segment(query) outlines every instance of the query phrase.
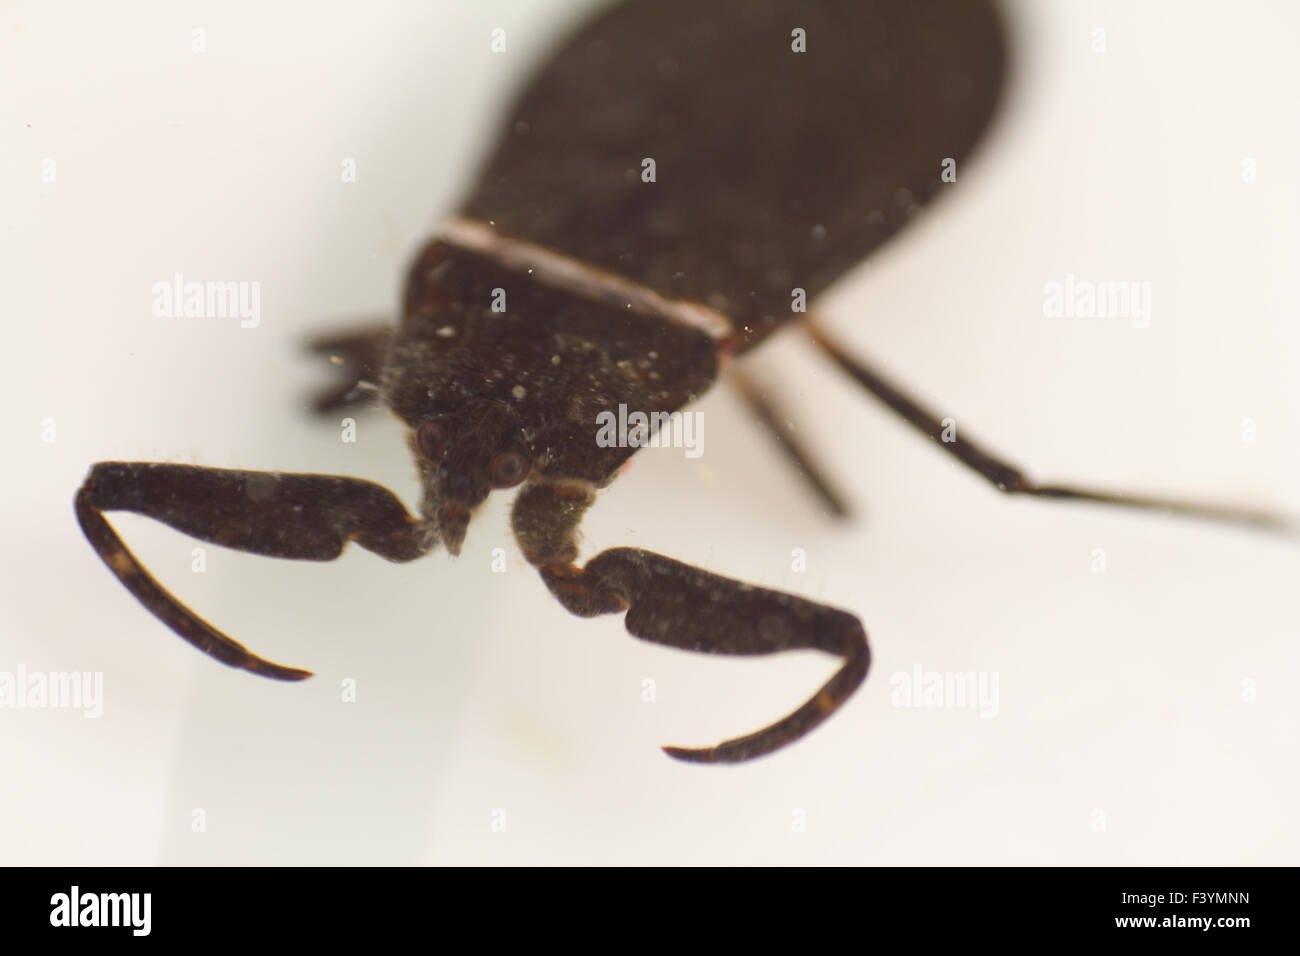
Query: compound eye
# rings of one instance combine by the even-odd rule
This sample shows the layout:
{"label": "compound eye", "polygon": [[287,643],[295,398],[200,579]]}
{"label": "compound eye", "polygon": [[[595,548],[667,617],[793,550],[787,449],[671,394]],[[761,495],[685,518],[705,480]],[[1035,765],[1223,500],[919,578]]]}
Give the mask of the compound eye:
{"label": "compound eye", "polygon": [[531,470],[530,462],[521,454],[512,451],[499,454],[493,458],[490,468],[492,485],[497,488],[508,488],[517,485],[527,477]]}
{"label": "compound eye", "polygon": [[425,422],[418,426],[415,435],[416,448],[421,456],[431,461],[436,461],[440,459],[445,449],[446,441],[446,429],[438,422]]}

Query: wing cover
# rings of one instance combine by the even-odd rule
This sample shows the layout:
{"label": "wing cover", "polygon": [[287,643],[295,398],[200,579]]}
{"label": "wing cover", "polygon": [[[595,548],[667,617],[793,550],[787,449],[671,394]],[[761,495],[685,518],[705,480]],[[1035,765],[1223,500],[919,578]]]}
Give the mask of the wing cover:
{"label": "wing cover", "polygon": [[[985,0],[629,0],[587,24],[537,73],[513,111],[475,190],[461,209],[465,215],[494,223],[501,234],[543,245],[644,283],[663,295],[705,303],[728,313],[752,343],[790,317],[791,289],[801,287],[812,297],[904,225],[940,187],[941,162],[966,157],[993,114],[1004,74],[1004,40],[997,14]],[[643,159],[654,159],[656,182],[642,182]],[[792,51],[795,29],[805,30],[806,52]]]}

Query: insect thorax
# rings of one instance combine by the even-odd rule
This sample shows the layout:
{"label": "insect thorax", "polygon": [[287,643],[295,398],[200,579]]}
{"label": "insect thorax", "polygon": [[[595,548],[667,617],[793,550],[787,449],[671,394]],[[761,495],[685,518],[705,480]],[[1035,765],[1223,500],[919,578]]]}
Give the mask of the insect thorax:
{"label": "insect thorax", "polygon": [[601,412],[640,411],[649,414],[676,411],[709,389],[718,370],[715,343],[704,331],[658,315],[584,296],[542,282],[536,275],[504,266],[483,254],[436,239],[425,246],[410,270],[403,317],[383,371],[382,386],[385,402],[412,427],[490,402],[499,403],[545,473],[603,483],[631,453],[631,449],[597,446]]}

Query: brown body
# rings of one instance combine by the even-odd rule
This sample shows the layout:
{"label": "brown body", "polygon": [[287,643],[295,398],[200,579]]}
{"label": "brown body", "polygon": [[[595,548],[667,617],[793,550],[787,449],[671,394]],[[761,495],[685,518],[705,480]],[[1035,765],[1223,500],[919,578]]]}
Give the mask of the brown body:
{"label": "brown body", "polygon": [[[443,536],[455,550],[469,515],[491,488],[482,481],[448,498],[446,482],[484,473],[483,460],[510,446],[533,462],[537,481],[580,480],[599,488],[612,479],[635,448],[597,445],[597,415],[624,407],[649,413],[677,411],[713,386],[721,359],[751,347],[780,325],[798,318],[795,296],[813,297],[906,223],[941,186],[942,163],[963,160],[992,115],[1003,73],[1002,34],[991,6],[967,0],[789,0],[785,2],[664,0],[618,5],[577,32],[533,80],[503,124],[503,133],[460,214],[491,232],[484,249],[466,248],[454,232],[432,238],[410,268],[400,325],[381,363],[382,399],[413,428],[433,419],[482,440],[448,450],[443,481],[425,465],[426,498],[449,510]],[[699,304],[716,312],[727,331],[711,336],[650,309],[635,311],[603,289],[611,278],[635,285],[666,301]],[[590,273],[546,282],[543,270],[503,266],[502,241],[556,254]]]}
{"label": "brown body", "polygon": [[[991,4],[982,0],[660,0],[615,6],[577,32],[530,84],[504,123],[501,135],[461,213],[493,225],[502,235],[524,239],[642,283],[669,298],[705,303],[729,315],[740,338],[736,352],[792,319],[792,288],[814,297],[908,222],[940,188],[944,160],[963,161],[988,124],[1000,95],[1006,62],[1001,24]],[[643,182],[643,160],[654,159],[655,182]],[[803,30],[804,52],[796,52],[796,30]]]}
{"label": "brown body", "polygon": [[[589,24],[539,73],[508,120],[501,141],[457,220],[423,249],[411,269],[400,324],[324,339],[316,347],[347,364],[349,379],[317,402],[323,412],[364,401],[376,385],[383,402],[408,424],[424,493],[418,517],[383,487],[355,478],[127,462],[96,463],[76,496],[76,515],[91,544],[129,591],[176,633],[221,662],[279,679],[302,679],[310,673],[265,661],[197,616],[147,574],[103,516],[114,509],[145,514],[200,539],[262,555],[309,560],[333,560],[350,541],[393,561],[411,561],[441,544],[458,554],[474,510],[492,490],[519,486],[512,523],[523,554],[565,609],[582,616],[626,612],[626,628],[638,638],[698,652],[747,655],[811,647],[841,658],[840,668],[808,703],[768,728],[704,749],[665,748],[674,758],[731,763],[766,754],[803,736],[842,704],[866,677],[870,658],[864,629],[855,616],[796,596],[754,587],[640,549],[612,548],[578,565],[577,531],[582,515],[635,449],[597,443],[597,417],[622,405],[646,413],[678,410],[711,387],[723,362],[791,319],[794,293],[814,296],[908,221],[940,185],[945,162],[961,162],[992,114],[1005,66],[1002,36],[991,5],[973,0],[630,0]],[[1038,483],[966,437],[948,440],[940,417],[805,322],[827,357],[919,430],[1003,492],[1164,510],[1277,529],[1277,518],[1248,511]],[[839,504],[766,400],[750,386],[744,392],[829,504]]]}

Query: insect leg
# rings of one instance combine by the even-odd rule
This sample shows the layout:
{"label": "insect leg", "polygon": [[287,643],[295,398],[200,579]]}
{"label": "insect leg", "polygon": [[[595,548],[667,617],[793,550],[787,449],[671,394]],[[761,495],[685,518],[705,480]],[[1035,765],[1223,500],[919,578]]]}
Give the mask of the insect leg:
{"label": "insect leg", "polygon": [[390,325],[375,325],[340,334],[328,334],[309,340],[307,348],[314,353],[324,355],[342,367],[345,376],[343,384],[320,393],[314,401],[315,411],[322,413],[362,403],[367,395],[363,383],[376,384],[394,331]]}
{"label": "insect leg", "polygon": [[804,736],[834,712],[860,686],[869,668],[870,654],[862,624],[851,614],[781,592],[749,586],[645,550],[630,548],[606,549],[580,568],[576,564],[576,528],[595,493],[588,487],[530,483],[519,495],[512,514],[515,533],[528,560],[537,567],[551,591],[570,612],[585,617],[626,611],[625,626],[633,636],[664,645],[706,653],[757,656],[795,649],[817,649],[841,658],[844,663],[812,699],[781,720],[757,732],[702,749],[664,747],[665,752],[676,759],[699,762],[739,762],[767,754]]}
{"label": "insect leg", "polygon": [[733,365],[730,371],[731,381],[754,415],[766,428],[790,461],[830,512],[837,518],[847,517],[850,512],[845,500],[825,476],[823,469],[815,463],[788,420],[753,378]]}
{"label": "insect leg", "polygon": [[939,447],[985,478],[1001,492],[1061,500],[1089,501],[1138,509],[1164,512],[1174,515],[1237,525],[1293,536],[1297,534],[1295,526],[1283,516],[1265,511],[1146,495],[1139,495],[1054,484],[1038,484],[1017,468],[965,437],[944,441],[945,428],[942,418],[906,394],[859,358],[850,355],[811,320],[805,324],[815,343],[844,371],[915,428],[937,443]]}
{"label": "insect leg", "polygon": [[223,663],[277,679],[298,680],[311,676],[309,671],[281,666],[259,657],[202,619],[163,587],[140,564],[104,517],[106,511],[130,511],[150,517],[193,537],[238,550],[274,557],[322,561],[335,559],[350,540],[392,561],[408,561],[428,551],[436,542],[436,530],[412,517],[391,491],[361,479],[320,475],[226,470],[175,464],[103,462],[93,465],[75,500],[76,515],[86,536],[111,571],[144,606],[182,638]]}

